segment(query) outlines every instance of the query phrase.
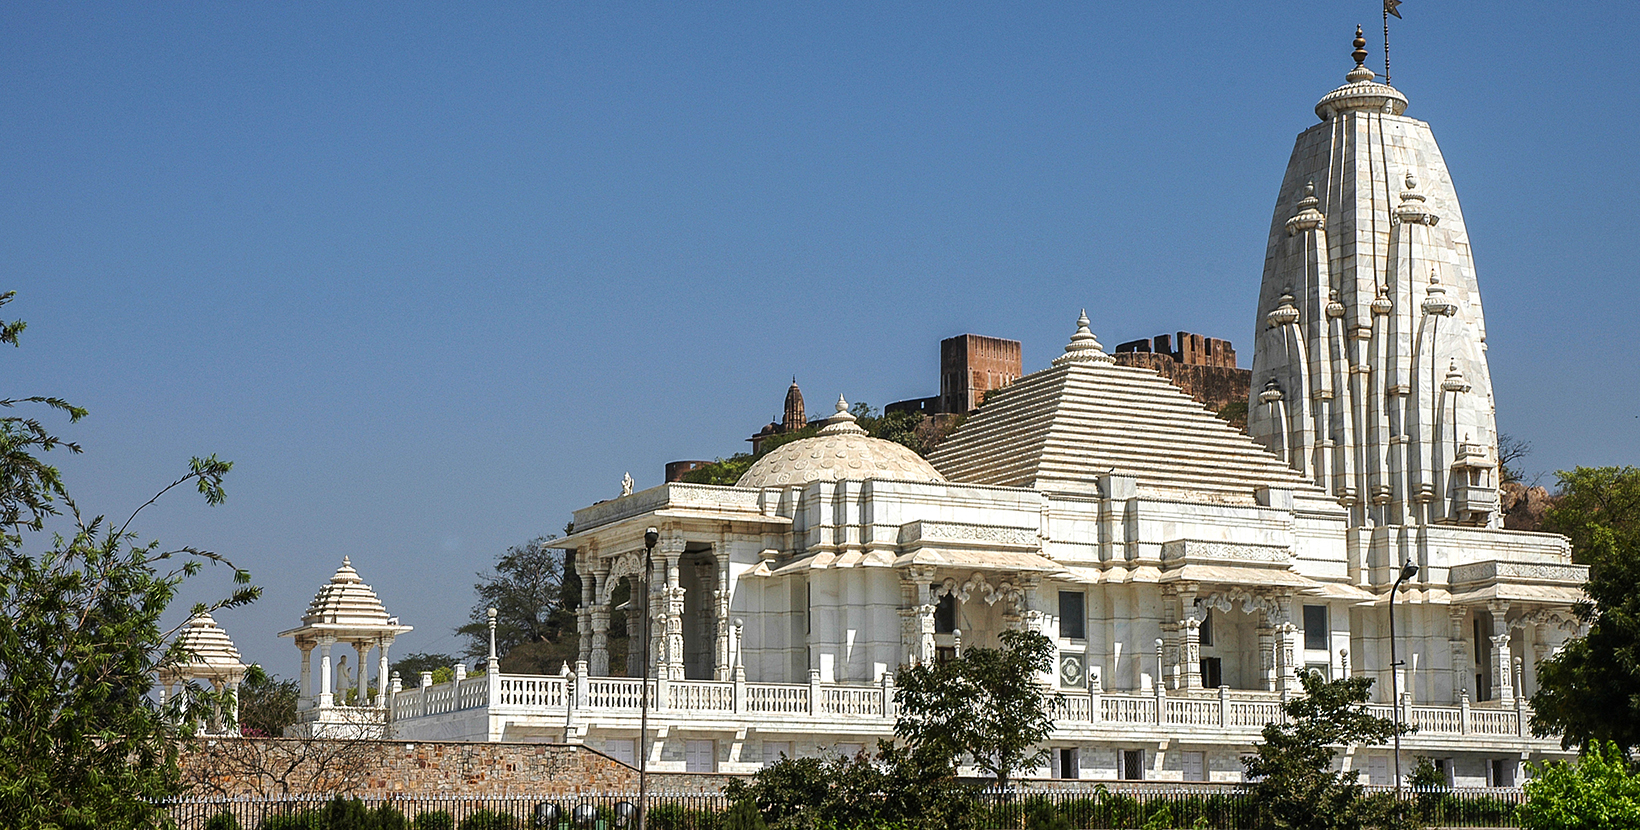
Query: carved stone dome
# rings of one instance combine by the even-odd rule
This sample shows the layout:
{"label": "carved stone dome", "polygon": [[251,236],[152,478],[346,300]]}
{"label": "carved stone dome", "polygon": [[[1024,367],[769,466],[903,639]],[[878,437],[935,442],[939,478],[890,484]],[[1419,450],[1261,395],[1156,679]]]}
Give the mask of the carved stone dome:
{"label": "carved stone dome", "polygon": [[848,411],[848,403],[840,396],[836,406],[837,412],[825,421],[826,425],[818,435],[778,447],[757,461],[737,482],[737,486],[756,488],[801,485],[817,480],[866,479],[929,482],[943,482],[944,478],[932,465],[905,446],[886,440],[869,437]]}

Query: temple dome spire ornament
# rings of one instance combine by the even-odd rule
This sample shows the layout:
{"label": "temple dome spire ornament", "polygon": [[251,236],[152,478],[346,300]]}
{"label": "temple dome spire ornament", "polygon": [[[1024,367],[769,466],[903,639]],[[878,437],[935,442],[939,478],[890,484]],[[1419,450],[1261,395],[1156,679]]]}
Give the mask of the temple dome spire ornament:
{"label": "temple dome spire ornament", "polygon": [[1393,87],[1375,80],[1376,74],[1364,65],[1367,55],[1362,29],[1358,25],[1351,55],[1356,64],[1346,75],[1346,83],[1324,96],[1315,106],[1315,112],[1322,121],[1327,121],[1340,113],[1352,111],[1374,112],[1392,115],[1402,115],[1408,104],[1406,97]]}
{"label": "temple dome spire ornament", "polygon": [[1053,360],[1051,365],[1060,366],[1070,363],[1100,363],[1109,364],[1114,363],[1114,358],[1104,352],[1103,348],[1091,331],[1089,319],[1084,308],[1078,318],[1077,329],[1066,346],[1063,354]]}

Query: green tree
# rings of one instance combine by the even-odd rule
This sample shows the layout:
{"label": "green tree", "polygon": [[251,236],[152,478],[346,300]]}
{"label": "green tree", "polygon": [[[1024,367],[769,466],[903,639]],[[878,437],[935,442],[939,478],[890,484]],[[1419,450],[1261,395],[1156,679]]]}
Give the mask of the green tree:
{"label": "green tree", "polygon": [[567,567],[566,552],[545,546],[554,536],[548,535],[515,545],[499,556],[490,574],[479,574],[481,581],[473,585],[479,599],[470,612],[470,622],[456,630],[468,640],[465,652],[467,657],[486,658],[489,646],[488,608],[497,609],[496,645],[503,671],[540,674],[553,673],[577,657],[578,643],[573,601],[579,601],[579,581]]}
{"label": "green tree", "polygon": [[[173,795],[180,783],[176,739],[189,730],[175,706],[162,710],[149,699],[156,673],[186,659],[160,620],[183,583],[206,563],[228,564],[219,554],[188,547],[162,549],[157,542],[140,542],[131,527],[145,508],[172,490],[192,483],[212,506],[224,500],[222,482],[231,465],[214,457],[194,459],[187,471],[116,526],[101,516],[86,520],[71,498],[57,469],[39,456],[60,448],[78,453],[79,447],[59,439],[34,417],[0,417],[0,677],[0,813],[13,825],[50,828],[139,825],[154,822],[157,813],[149,800]],[[233,570],[237,587],[230,596],[209,606],[195,605],[195,613],[248,603],[258,594],[244,571]],[[79,420],[86,412],[54,397],[0,399],[6,410],[31,403]],[[23,322],[0,322],[0,342],[17,345]],[[13,293],[0,294],[0,306],[11,301]]]}
{"label": "green tree", "polygon": [[238,727],[242,735],[253,737],[281,737],[286,727],[296,722],[300,691],[298,681],[294,679],[279,679],[263,670],[260,665],[252,665],[238,691]]}
{"label": "green tree", "polygon": [[455,656],[441,653],[413,653],[391,663],[390,671],[399,674],[403,688],[418,688],[420,684],[420,672],[451,672],[453,665],[459,660]]}
{"label": "green tree", "polygon": [[1558,474],[1563,488],[1560,500],[1548,513],[1548,525],[1571,538],[1574,558],[1590,567],[1584,590],[1589,599],[1575,610],[1589,628],[1585,636],[1570,640],[1559,652],[1537,664],[1538,691],[1532,696],[1532,730],[1539,736],[1561,735],[1563,745],[1590,746],[1593,741],[1612,741],[1625,752],[1640,744],[1640,594],[1633,589],[1640,581],[1640,468],[1582,468]]}
{"label": "green tree", "polygon": [[1586,556],[1601,544],[1595,536],[1610,531],[1618,547],[1632,548],[1640,539],[1640,468],[1627,466],[1590,468],[1578,467],[1571,471],[1558,471],[1559,490],[1555,504],[1545,515],[1546,529],[1566,535],[1571,541],[1575,561],[1587,561]]}
{"label": "green tree", "polygon": [[900,710],[894,733],[912,753],[927,762],[937,760],[953,766],[965,755],[1005,787],[1017,771],[1041,765],[1048,751],[1037,746],[1053,731],[1053,721],[1047,710],[1050,694],[1039,678],[1051,668],[1055,648],[1047,636],[1034,632],[1010,630],[1000,633],[1001,648],[967,648],[960,657],[934,663],[900,667],[895,698]]}
{"label": "green tree", "polygon": [[1553,762],[1532,766],[1532,779],[1525,784],[1527,800],[1517,809],[1517,817],[1523,830],[1613,830],[1640,827],[1640,775],[1632,771],[1621,749],[1614,742],[1593,742],[1577,763]]}
{"label": "green tree", "polygon": [[1355,772],[1334,771],[1335,748],[1359,744],[1381,744],[1393,737],[1398,728],[1392,720],[1371,715],[1365,707],[1373,680],[1362,676],[1328,681],[1317,672],[1307,671],[1299,675],[1305,694],[1283,704],[1286,722],[1266,724],[1256,754],[1244,761],[1249,778],[1255,781],[1248,795],[1259,812],[1277,828],[1324,830],[1392,825],[1397,806],[1391,797],[1364,797]]}

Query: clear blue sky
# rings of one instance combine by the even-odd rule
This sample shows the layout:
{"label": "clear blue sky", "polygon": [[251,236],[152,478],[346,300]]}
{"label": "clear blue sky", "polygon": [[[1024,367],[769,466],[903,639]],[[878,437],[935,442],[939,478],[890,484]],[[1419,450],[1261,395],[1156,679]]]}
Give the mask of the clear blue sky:
{"label": "clear blue sky", "polygon": [[[1273,201],[1295,133],[1314,123],[1313,102],[1342,81],[1355,23],[1367,24],[1373,64],[1380,61],[1377,0],[1344,2],[1050,3],[7,4],[0,12],[0,272],[20,296],[7,315],[30,321],[22,350],[6,352],[7,395],[58,394],[91,409],[87,421],[61,430],[88,450],[61,465],[86,510],[125,514],[182,469],[189,455],[216,453],[235,462],[224,507],[174,497],[137,522],[143,536],[218,549],[251,570],[267,593],[257,605],[219,616],[246,656],[289,675],[297,652],[273,634],[292,625],[345,553],[414,632],[393,651],[455,651],[475,574],[508,545],[561,528],[574,508],[616,495],[623,471],[652,487],[667,460],[728,455],[774,414],[794,373],[816,410],[842,393],[874,404],[936,392],[937,340],[966,331],[1022,339],[1027,371],[1047,365],[1085,305],[1104,344],[1181,329],[1232,339],[1249,366],[1255,302]],[[1463,203],[1483,292],[1500,428],[1533,443],[1528,470],[1640,462],[1640,375],[1634,355],[1637,286],[1640,3],[1406,2],[1393,36],[1393,79],[1439,138]],[[206,599],[224,580],[195,582],[181,600]]]}

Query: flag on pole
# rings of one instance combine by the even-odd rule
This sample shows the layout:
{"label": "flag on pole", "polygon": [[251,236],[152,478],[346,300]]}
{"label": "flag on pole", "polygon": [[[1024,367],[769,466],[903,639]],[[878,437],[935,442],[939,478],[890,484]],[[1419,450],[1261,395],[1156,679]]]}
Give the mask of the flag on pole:
{"label": "flag on pole", "polygon": [[1392,15],[1398,19],[1403,19],[1397,8],[1402,2],[1402,0],[1384,0],[1384,10],[1387,15]]}

